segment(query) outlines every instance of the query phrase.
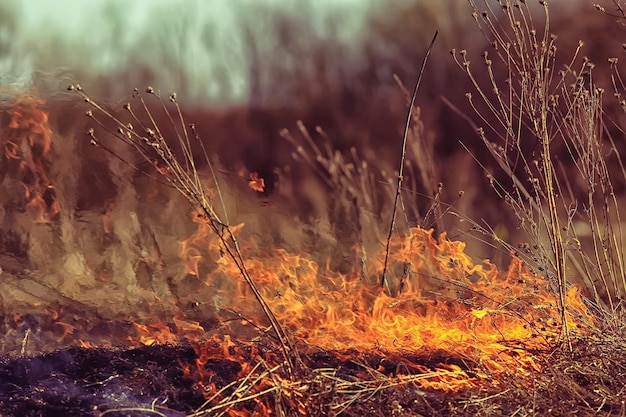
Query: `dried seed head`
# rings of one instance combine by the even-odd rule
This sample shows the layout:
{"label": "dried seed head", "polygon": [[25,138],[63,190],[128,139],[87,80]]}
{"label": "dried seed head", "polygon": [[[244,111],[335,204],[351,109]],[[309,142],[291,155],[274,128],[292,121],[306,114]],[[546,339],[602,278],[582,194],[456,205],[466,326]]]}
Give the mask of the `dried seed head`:
{"label": "dried seed head", "polygon": [[174,92],[170,94],[169,100],[174,103],[175,101],[176,103],[176,100],[177,96],[175,92]]}
{"label": "dried seed head", "polygon": [[92,110],[87,110],[85,113],[86,116],[89,117],[93,117],[93,113]]}
{"label": "dried seed head", "polygon": [[155,92],[154,88],[152,86],[148,86],[146,89],[146,93],[150,94],[154,94]]}
{"label": "dried seed head", "polygon": [[131,104],[129,103],[125,103],[123,106],[124,109],[127,110],[131,110]]}
{"label": "dried seed head", "polygon": [[68,91],[73,91],[75,90],[75,86],[73,85],[69,85],[67,88]]}

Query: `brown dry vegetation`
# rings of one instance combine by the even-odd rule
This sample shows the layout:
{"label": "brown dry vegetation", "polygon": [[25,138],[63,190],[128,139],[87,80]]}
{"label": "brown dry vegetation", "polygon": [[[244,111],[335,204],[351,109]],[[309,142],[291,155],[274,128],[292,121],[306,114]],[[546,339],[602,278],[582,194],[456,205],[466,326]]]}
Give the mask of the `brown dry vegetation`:
{"label": "brown dry vegetation", "polygon": [[[258,212],[284,219],[281,213],[296,213],[298,218],[265,224],[243,210],[232,216],[252,222],[255,237],[264,244],[307,248],[320,258],[330,258],[331,270],[347,269],[340,255],[354,241],[368,250],[383,241],[389,228],[402,126],[408,100],[402,85],[377,89],[381,68],[388,76],[396,72],[401,84],[412,85],[416,65],[432,32],[425,31],[412,38],[374,19],[372,32],[385,40],[377,45],[395,45],[398,51],[390,58],[371,50],[365,66],[330,83],[322,72],[296,86],[297,105],[215,111],[183,109],[184,122],[194,122],[199,136],[210,139],[205,150],[221,159],[212,164],[199,143],[189,144],[178,129],[178,97],[166,105],[175,121],[162,114],[152,125],[163,130],[155,135],[137,132],[114,120],[125,112],[104,107],[74,84],[72,89],[89,103],[51,105],[58,135],[72,135],[83,126],[96,128],[91,137],[101,148],[79,141],[81,181],[69,179],[59,170],[52,182],[70,200],[59,203],[83,211],[105,206],[127,187],[121,183],[131,178],[138,193],[150,193],[156,183],[170,183],[204,218],[256,297],[277,341],[264,341],[265,357],[280,358],[277,369],[250,355],[252,371],[244,379],[222,378],[222,395],[202,405],[195,396],[182,410],[194,416],[223,412],[262,412],[268,406],[278,415],[498,415],[507,416],[626,415],[626,364],[623,359],[626,276],[620,207],[625,198],[626,176],[621,157],[624,153],[624,106],[621,100],[626,91],[620,77],[620,61],[608,59],[622,54],[625,16],[604,14],[587,4],[547,6],[544,1],[470,1],[470,8],[451,7],[465,25],[473,19],[484,36],[484,49],[475,35],[465,46],[456,43],[467,28],[440,28],[445,35],[429,60],[424,80],[434,80],[420,89],[410,131],[401,211],[395,228],[399,233],[417,224],[468,241],[470,251],[504,263],[514,253],[552,289],[561,318],[570,310],[566,293],[573,283],[583,287],[586,302],[596,321],[580,334],[563,318],[559,336],[547,350],[534,352],[542,370],[529,376],[493,375],[490,384],[454,392],[427,391],[397,372],[410,360],[402,357],[380,373],[381,357],[363,355],[355,363],[300,353],[299,347],[259,294],[228,216],[247,187],[248,174],[257,171],[267,184]],[[397,10],[397,27],[408,29],[419,26],[409,20],[417,13],[431,13],[436,21],[443,11],[415,6]],[[159,385],[170,397],[170,405],[192,397],[193,388],[172,386],[159,378]],[[194,173],[198,172],[223,185],[223,195],[214,195]],[[19,238],[30,231],[17,230],[17,242],[3,243],[18,256],[26,257]],[[184,415],[162,407],[120,413]],[[117,164],[100,157],[104,146],[125,160]],[[172,358],[196,360],[190,350],[164,353]],[[53,150],[60,158],[78,151],[70,144]],[[28,365],[18,362],[3,363],[7,373]],[[160,110],[157,103],[138,119],[144,121]],[[191,232],[188,223],[168,233]],[[86,122],[76,118],[86,110],[92,112]],[[169,155],[167,148],[184,157],[181,161]],[[274,382],[261,388],[263,377]],[[150,218],[148,207],[137,211]],[[181,390],[175,400],[169,393]],[[180,373],[171,378],[180,383]]]}

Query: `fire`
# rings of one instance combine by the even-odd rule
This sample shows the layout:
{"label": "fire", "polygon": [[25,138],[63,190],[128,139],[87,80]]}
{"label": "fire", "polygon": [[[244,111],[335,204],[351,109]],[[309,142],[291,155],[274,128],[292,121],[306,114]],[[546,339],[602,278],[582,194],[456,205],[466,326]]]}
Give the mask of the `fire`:
{"label": "fire", "polygon": [[[390,269],[391,295],[380,288],[378,282],[382,272],[382,255],[374,256],[365,271],[355,268],[347,274],[335,272],[304,255],[290,253],[283,249],[262,249],[248,246],[246,265],[267,303],[299,348],[307,352],[327,351],[378,352],[385,355],[417,354],[427,358],[453,358],[456,362],[440,363],[431,368],[414,363],[413,372],[426,375],[436,369],[433,377],[420,380],[421,387],[454,390],[480,383],[490,376],[512,372],[520,376],[529,376],[542,369],[532,352],[549,349],[559,337],[563,326],[554,294],[545,278],[532,273],[520,259],[514,257],[507,271],[503,273],[487,260],[476,265],[465,252],[465,243],[447,240],[445,233],[435,240],[432,230],[412,228],[407,235],[392,242],[392,260]],[[187,264],[188,273],[195,275],[214,291],[224,308],[231,308],[253,321],[263,321],[250,292],[239,278],[238,266],[222,255],[217,242],[206,225],[200,223],[198,232],[182,243],[181,255]],[[568,292],[567,326],[574,333],[592,320],[577,289],[573,287]]]}
{"label": "fire", "polygon": [[[332,261],[276,247],[264,247],[240,237],[244,225],[229,227],[240,242],[247,271],[276,319],[283,326],[292,346],[308,360],[319,355],[332,355],[332,362],[365,364],[359,374],[366,385],[369,377],[373,389],[380,389],[380,375],[394,380],[390,383],[407,384],[420,388],[454,391],[498,382],[498,375],[512,374],[524,378],[543,370],[538,352],[551,350],[567,327],[571,336],[585,331],[584,326],[594,322],[575,286],[568,289],[566,314],[561,314],[555,292],[548,278],[533,273],[522,260],[514,256],[507,270],[503,272],[487,259],[476,264],[465,252],[465,244],[417,227],[396,235],[391,242],[385,289],[380,286],[385,254],[367,251],[356,245],[335,255],[350,259],[351,269],[338,271],[330,267]],[[192,341],[197,358],[195,364],[181,363],[186,375],[193,378],[215,408],[244,399],[255,404],[257,415],[269,415],[276,411],[261,395],[276,391],[305,415],[308,408],[306,379],[291,379],[274,340],[258,336],[271,333],[264,313],[241,273],[242,266],[227,256],[228,249],[215,234],[219,227],[208,225],[206,214],[200,212],[193,216],[198,230],[179,244],[185,277],[151,281],[143,287],[125,286],[143,294],[142,307],[125,322],[115,323],[100,336],[89,331],[96,327],[86,317],[60,309],[48,311],[49,321],[39,326],[58,340],[73,339],[83,347],[112,346],[119,341],[113,337],[107,343],[106,336],[120,334],[132,346],[180,343],[184,340]],[[50,221],[59,211],[45,163],[51,149],[51,130],[41,101],[26,98],[18,100],[9,112],[9,120],[0,142],[4,150],[4,161],[23,188],[24,207],[34,222]],[[151,264],[160,273],[164,262],[158,247],[142,250],[135,261]],[[98,220],[103,234],[114,235],[115,225],[110,205]],[[264,192],[265,180],[253,171],[247,186],[258,192]],[[339,384],[328,371],[331,367],[307,369],[318,378]],[[105,268],[98,273],[97,283],[113,289],[114,279]],[[16,316],[13,328],[37,327]],[[230,416],[240,411],[229,409]]]}
{"label": "fire", "polygon": [[256,172],[252,172],[251,174],[250,172],[250,179],[248,184],[251,189],[260,193],[264,192],[265,188],[265,180],[258,176],[260,175]]}
{"label": "fire", "polygon": [[4,149],[3,160],[4,170],[8,171],[10,176],[24,186],[23,205],[33,221],[38,222],[48,222],[60,212],[56,201],[54,189],[48,177],[46,165],[46,158],[51,148],[52,140],[52,132],[48,123],[48,113],[43,108],[43,101],[35,97],[24,96],[16,100],[12,107],[8,109],[9,122],[3,128],[0,140],[0,146]]}

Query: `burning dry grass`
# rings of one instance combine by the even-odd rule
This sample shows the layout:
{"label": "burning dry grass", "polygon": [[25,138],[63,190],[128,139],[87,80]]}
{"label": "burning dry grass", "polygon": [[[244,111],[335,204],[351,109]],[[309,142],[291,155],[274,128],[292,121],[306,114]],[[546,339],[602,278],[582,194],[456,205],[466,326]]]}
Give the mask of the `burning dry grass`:
{"label": "burning dry grass", "polygon": [[[156,345],[129,350],[115,350],[98,348],[65,350],[33,358],[3,359],[0,363],[0,410],[3,415],[42,416],[52,415],[139,416],[167,416],[171,417],[221,415],[270,415],[419,416],[572,416],[626,416],[623,381],[626,376],[626,364],[621,353],[625,347],[623,338],[605,334],[575,340],[572,352],[556,350],[551,354],[538,356],[544,369],[530,378],[504,374],[491,384],[457,392],[423,389],[419,385],[421,378],[429,375],[401,375],[409,360],[426,365],[432,358],[414,356],[402,358],[355,352],[324,352],[304,357],[307,369],[295,375],[287,375],[285,367],[271,366],[260,357],[277,358],[273,346],[259,343],[256,348],[236,343],[230,343],[228,357],[224,358],[221,344],[213,343],[216,355],[204,364],[204,373],[213,373],[214,393],[208,402],[184,372],[185,366],[171,366],[175,362],[190,363],[198,358],[194,350],[184,344],[176,346]],[[245,376],[236,377],[244,370]]]}
{"label": "burning dry grass", "polygon": [[[187,125],[174,93],[165,102],[154,88],[137,91],[118,114],[102,106],[76,84],[69,87],[87,103],[87,115],[95,125],[88,133],[91,143],[117,160],[122,169],[149,170],[157,183],[180,193],[191,204],[198,230],[180,244],[185,277],[179,281],[141,289],[141,294],[153,293],[163,312],[133,323],[130,341],[164,354],[148,372],[179,369],[172,379],[157,379],[172,405],[146,405],[145,397],[155,394],[133,385],[133,401],[110,398],[107,405],[93,410],[96,415],[371,415],[626,415],[623,312],[622,297],[626,290],[618,201],[611,181],[626,181],[626,175],[613,175],[607,155],[620,155],[617,144],[605,136],[601,89],[595,85],[590,61],[578,62],[576,54],[561,71],[556,56],[556,37],[550,34],[548,24],[537,26],[525,1],[503,1],[497,9],[470,1],[476,21],[493,48],[481,56],[487,78],[476,77],[466,50],[452,55],[471,81],[481,102],[466,94],[483,128],[475,128],[503,175],[487,174],[493,189],[511,207],[530,242],[515,247],[493,235],[495,242],[511,254],[510,267],[504,272],[487,260],[476,264],[465,252],[465,244],[414,225],[413,217],[430,217],[443,229],[443,213],[454,213],[454,206],[442,210],[441,187],[433,181],[433,160],[413,160],[414,175],[433,196],[434,205],[424,214],[409,202],[404,189],[397,188],[403,223],[393,224],[387,250],[381,249],[381,238],[391,218],[391,206],[381,202],[393,193],[377,190],[378,179],[390,177],[360,162],[356,149],[349,160],[331,148],[322,150],[302,125],[300,131],[308,148],[302,147],[291,133],[284,131],[283,136],[297,146],[296,156],[318,171],[335,199],[330,229],[347,222],[349,239],[332,247],[348,267],[332,268],[330,260],[242,238],[242,227],[232,222],[224,182],[193,125]],[[24,389],[46,390],[62,370],[52,366],[7,388],[9,397],[26,401],[29,395]],[[157,276],[163,274],[162,260],[154,235],[142,232],[135,218],[132,237],[141,240],[141,258]],[[4,373],[14,379],[37,368],[27,358],[5,361]],[[75,383],[89,380],[100,389],[109,383],[91,375],[64,373]],[[90,360],[85,352],[68,354],[63,366]],[[115,367],[108,373],[114,378],[146,379]],[[161,345],[180,343],[191,339],[194,353]],[[263,177],[251,175],[249,186],[263,192]],[[489,228],[464,218],[477,233],[490,234]],[[422,141],[419,155],[433,155],[432,143]],[[589,299],[573,283],[573,271],[579,275]],[[132,193],[121,175],[113,179],[123,192]],[[614,86],[618,95],[623,88],[615,62]],[[108,210],[103,217],[104,234],[111,235]],[[16,140],[9,138],[4,157],[11,159],[13,146]],[[412,132],[412,140],[423,140],[420,124]],[[580,223],[589,225],[590,236],[579,235]],[[65,333],[78,330],[56,319]],[[550,21],[546,3],[542,1],[545,23]],[[38,183],[49,184],[41,168]],[[183,374],[194,386],[179,384]],[[122,154],[120,143],[133,150]],[[119,351],[104,351],[114,359]],[[38,123],[34,133],[45,132]]]}
{"label": "burning dry grass", "polygon": [[[550,354],[540,356],[543,369],[529,377],[522,377],[511,374],[494,377],[489,384],[452,393],[442,390],[422,389],[423,379],[442,377],[442,371],[412,375],[401,375],[413,363],[433,363],[433,358],[381,356],[354,352],[343,352],[345,359],[337,359],[336,352],[307,357],[310,371],[295,381],[273,376],[273,386],[264,388],[264,392],[274,396],[271,408],[281,410],[276,404],[281,404],[285,415],[378,415],[418,416],[517,415],[521,416],[542,415],[559,416],[626,415],[623,380],[626,375],[624,359],[619,353],[624,346],[622,338],[595,336],[576,340],[572,353],[556,350]],[[238,389],[230,389],[231,394],[219,403],[199,411],[199,415],[223,409],[246,399],[254,400],[261,389],[252,387],[257,381],[251,375],[239,382]],[[242,391],[249,397],[243,399]],[[268,373],[277,371],[264,369]]]}
{"label": "burning dry grass", "polygon": [[[445,351],[460,359],[479,363],[484,377],[511,367],[525,373],[539,369],[525,350],[543,350],[562,337],[559,327],[564,326],[574,332],[593,324],[579,293],[573,287],[564,294],[565,310],[560,310],[549,281],[528,271],[521,261],[514,259],[507,273],[500,273],[489,261],[476,266],[464,252],[465,244],[446,240],[444,232],[437,243],[430,232],[414,227],[388,242],[390,252],[369,252],[367,264],[343,274],[321,267],[306,255],[292,254],[282,249],[266,250],[240,244],[235,228],[220,220],[225,214],[218,215],[212,199],[196,169],[190,138],[174,96],[170,97],[179,121],[177,123],[163,103],[163,109],[172,123],[180,125],[179,146],[187,162],[179,163],[155,122],[155,118],[138,90],[135,95],[150,124],[143,126],[134,104],[123,105],[133,122],[123,122],[94,102],[80,87],[72,86],[86,101],[107,118],[114,118],[118,127],[113,133],[145,156],[171,185],[184,194],[197,210],[198,232],[182,243],[182,257],[188,266],[187,273],[200,279],[211,293],[203,297],[214,300],[218,311],[224,307],[238,305],[237,314],[253,323],[263,321],[254,305],[246,306],[247,293],[251,290],[283,349],[283,356],[292,371],[298,369],[303,348],[295,346],[302,341],[310,348],[337,350],[353,348],[363,351],[376,348],[385,353]],[[430,382],[433,387],[455,389],[457,376],[461,385],[472,385],[465,370],[444,369],[444,375],[459,374],[449,380]],[[389,265],[389,274],[386,291],[380,288],[379,279]],[[94,145],[105,146],[91,130],[89,134]],[[88,110],[87,115],[106,127],[94,112]],[[232,279],[242,273],[247,277],[243,283]],[[357,247],[354,265],[358,265],[361,249]],[[148,88],[146,94],[159,98],[154,89]],[[217,187],[213,194],[220,202],[220,191]],[[392,252],[391,263],[386,257]]]}
{"label": "burning dry grass", "polygon": [[18,198],[14,203],[29,213],[34,222],[47,222],[59,213],[59,208],[55,198],[54,188],[49,179],[46,164],[46,159],[50,150],[52,133],[48,123],[48,114],[43,108],[43,100],[33,97],[19,97],[9,108],[6,114],[8,120],[0,141],[0,146],[3,150],[0,177],[8,177],[14,179],[16,184],[21,184],[24,188],[21,193],[4,193],[3,201],[5,205],[9,203],[8,198]]}

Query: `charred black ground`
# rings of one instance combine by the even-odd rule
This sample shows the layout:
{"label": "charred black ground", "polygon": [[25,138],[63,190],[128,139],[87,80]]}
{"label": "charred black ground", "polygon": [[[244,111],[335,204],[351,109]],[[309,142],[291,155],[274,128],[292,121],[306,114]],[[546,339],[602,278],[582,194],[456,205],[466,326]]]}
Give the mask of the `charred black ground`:
{"label": "charred black ground", "polygon": [[[320,352],[305,356],[306,368],[298,371],[305,387],[297,397],[266,395],[254,401],[243,401],[227,409],[238,415],[253,415],[260,410],[260,402],[273,408],[278,406],[286,416],[307,415],[333,416],[340,412],[345,416],[507,416],[514,415],[571,416],[622,416],[626,411],[624,385],[626,378],[626,361],[616,348],[624,348],[623,342],[588,338],[575,343],[573,352],[568,354],[561,351],[540,354],[546,370],[530,379],[511,379],[496,381],[497,385],[451,393],[421,389],[412,384],[385,386],[382,378],[411,373],[411,367],[416,364],[427,367],[447,359],[437,355],[401,357],[351,352]],[[160,345],[134,349],[70,348],[39,356],[24,358],[5,358],[0,361],[0,416],[123,416],[136,417],[150,415],[181,417],[208,409],[202,391],[184,374],[182,365],[195,362],[197,358],[194,348],[189,345],[167,346]],[[243,364],[233,360],[215,358],[205,363],[205,370],[213,375],[213,382],[219,389],[236,380]],[[333,367],[334,377],[343,384],[333,384],[319,377],[319,371]],[[380,376],[380,389],[358,393]],[[257,345],[258,352],[272,353],[271,345]],[[250,353],[249,345],[234,347]],[[345,389],[345,382],[352,382],[351,389]],[[285,369],[280,369],[276,374],[285,376]]]}

